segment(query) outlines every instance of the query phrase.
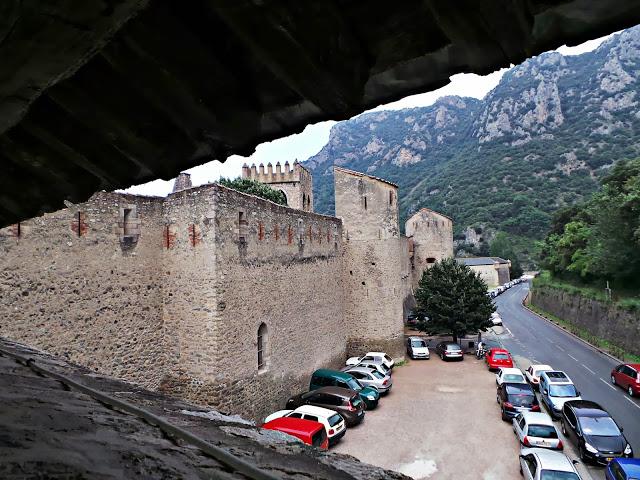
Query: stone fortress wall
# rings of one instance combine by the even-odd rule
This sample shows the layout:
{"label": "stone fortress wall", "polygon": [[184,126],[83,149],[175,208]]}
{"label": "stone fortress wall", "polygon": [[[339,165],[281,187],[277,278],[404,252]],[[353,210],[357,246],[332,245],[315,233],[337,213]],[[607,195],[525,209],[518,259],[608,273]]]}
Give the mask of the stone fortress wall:
{"label": "stone fortress wall", "polygon": [[405,223],[405,233],[410,243],[410,255],[412,267],[412,287],[415,292],[424,272],[434,263],[446,258],[454,257],[452,238],[453,234],[453,222],[451,218],[427,208],[422,208],[408,219]]}
{"label": "stone fortress wall", "polygon": [[[162,267],[162,199],[102,192],[94,195],[89,202],[38,217],[0,230],[0,335],[17,340],[64,357],[100,372],[127,379],[151,388],[159,388],[166,371],[169,349],[163,329],[163,315],[162,286],[165,280]],[[122,221],[125,207],[129,211],[126,229]]]}
{"label": "stone fortress wall", "polygon": [[[226,411],[257,419],[282,406],[287,397],[307,388],[310,373],[318,367],[340,367],[348,356],[379,349],[402,358],[404,306],[411,295],[411,269],[408,240],[399,235],[396,185],[345,169],[336,169],[336,218],[284,206],[214,184],[191,188],[186,176],[167,198],[98,192],[89,201],[0,230],[0,335],[53,352],[96,370]],[[262,350],[262,365],[258,360],[258,349]],[[306,187],[298,182],[298,194]]]}
{"label": "stone fortress wall", "polygon": [[342,220],[346,245],[344,267],[347,299],[346,303],[345,318],[351,327],[347,347],[349,354],[357,354],[365,348],[384,351],[395,357],[402,357],[404,353],[403,338],[403,322],[407,313],[403,308],[405,298],[410,295],[410,270],[407,238],[400,238],[397,186],[383,180],[335,166],[334,171],[336,216]]}

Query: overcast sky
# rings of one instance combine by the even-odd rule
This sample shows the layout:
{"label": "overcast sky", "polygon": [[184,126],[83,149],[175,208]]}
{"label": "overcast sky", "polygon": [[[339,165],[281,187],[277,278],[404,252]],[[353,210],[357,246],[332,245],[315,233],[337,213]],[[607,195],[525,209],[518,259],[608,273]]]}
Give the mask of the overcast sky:
{"label": "overcast sky", "polygon": [[[328,141],[330,129],[337,122],[327,121],[307,126],[303,132],[259,145],[250,157],[231,156],[224,163],[214,161],[186,170],[190,175],[194,186],[218,180],[221,176],[233,178],[240,176],[243,163],[263,163],[280,161],[282,163],[287,160],[291,163],[296,159],[305,160],[319,152]],[[373,110],[387,110],[429,106],[442,96],[455,95],[473,97],[481,99],[498,84],[502,76],[508,69],[502,69],[485,76],[473,74],[458,74],[451,77],[449,84],[437,90],[404,98],[398,101],[377,107]],[[156,180],[145,184],[134,186],[126,190],[131,193],[164,196],[171,192],[173,181]],[[562,46],[557,51],[565,55],[578,55],[595,49],[610,35],[589,41],[575,47]]]}

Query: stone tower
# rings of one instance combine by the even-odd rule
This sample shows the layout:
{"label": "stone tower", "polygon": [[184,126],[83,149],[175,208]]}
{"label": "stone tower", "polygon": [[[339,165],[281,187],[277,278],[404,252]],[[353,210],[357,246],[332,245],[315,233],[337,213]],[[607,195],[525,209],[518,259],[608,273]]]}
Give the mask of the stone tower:
{"label": "stone tower", "polygon": [[384,351],[396,358],[403,358],[403,323],[405,305],[411,296],[409,255],[407,239],[400,236],[397,196],[398,189],[396,185],[381,179],[334,166],[335,198],[335,215],[343,221],[344,253],[345,321],[349,326],[347,349],[349,355],[355,355],[370,351]]}
{"label": "stone tower", "polygon": [[453,223],[451,218],[427,208],[422,208],[408,219],[405,224],[405,233],[409,238],[412,269],[412,287],[416,288],[425,270],[437,261],[453,257]]}
{"label": "stone tower", "polygon": [[257,167],[254,163],[250,168],[246,163],[242,169],[242,178],[254,180],[267,184],[274,189],[282,191],[286,197],[288,206],[297,209],[310,212],[313,212],[312,174],[295,159],[292,170],[288,161],[284,162],[284,170],[278,161],[275,166],[275,172],[272,164],[268,162],[266,172],[263,163]]}
{"label": "stone tower", "polygon": [[192,184],[190,174],[183,172],[181,172],[174,182],[172,193],[187,189],[192,188]]}

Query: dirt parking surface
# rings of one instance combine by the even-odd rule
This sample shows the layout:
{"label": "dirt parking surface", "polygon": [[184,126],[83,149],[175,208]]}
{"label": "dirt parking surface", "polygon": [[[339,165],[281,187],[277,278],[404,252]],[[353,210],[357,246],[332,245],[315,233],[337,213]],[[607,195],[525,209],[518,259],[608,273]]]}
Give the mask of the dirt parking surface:
{"label": "dirt parking surface", "polygon": [[445,362],[434,356],[429,360],[415,360],[394,370],[393,379],[394,385],[390,394],[382,398],[378,409],[367,412],[365,420],[361,425],[350,429],[333,451],[352,455],[365,462],[399,471],[416,479],[449,479],[500,480],[520,478],[518,461],[519,449],[510,424],[501,420],[496,398],[495,376],[487,371],[484,361],[479,361],[468,354],[462,362]]}

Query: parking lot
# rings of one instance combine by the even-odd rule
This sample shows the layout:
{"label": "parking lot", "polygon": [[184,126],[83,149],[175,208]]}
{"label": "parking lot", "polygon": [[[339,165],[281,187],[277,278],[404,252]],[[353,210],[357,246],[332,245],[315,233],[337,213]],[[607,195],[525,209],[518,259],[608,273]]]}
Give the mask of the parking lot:
{"label": "parking lot", "polygon": [[519,449],[510,424],[501,421],[497,405],[494,375],[488,372],[484,363],[469,355],[461,362],[443,362],[432,354],[432,359],[411,361],[394,369],[394,385],[390,394],[382,398],[379,408],[367,412],[365,422],[351,430],[332,451],[352,455],[365,462],[399,471],[416,479],[426,478],[449,479],[473,478],[487,480],[520,478],[518,460]]}

